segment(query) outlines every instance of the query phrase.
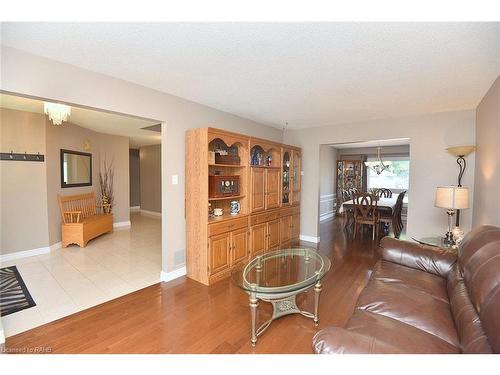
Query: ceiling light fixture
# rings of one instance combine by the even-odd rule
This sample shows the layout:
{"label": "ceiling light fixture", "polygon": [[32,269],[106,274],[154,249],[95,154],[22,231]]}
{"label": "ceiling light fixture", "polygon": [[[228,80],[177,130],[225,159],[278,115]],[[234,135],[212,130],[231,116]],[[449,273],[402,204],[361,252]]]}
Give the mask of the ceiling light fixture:
{"label": "ceiling light fixture", "polygon": [[66,105],[60,104],[58,103],[44,102],[44,113],[48,115],[49,119],[53,122],[54,125],[60,125],[67,120],[71,113],[71,107]]}
{"label": "ceiling light fixture", "polygon": [[390,161],[386,161],[385,163],[382,161],[380,153],[381,147],[377,147],[377,160],[375,161],[366,161],[364,162],[365,166],[372,169],[378,175],[379,175],[391,165],[393,163]]}

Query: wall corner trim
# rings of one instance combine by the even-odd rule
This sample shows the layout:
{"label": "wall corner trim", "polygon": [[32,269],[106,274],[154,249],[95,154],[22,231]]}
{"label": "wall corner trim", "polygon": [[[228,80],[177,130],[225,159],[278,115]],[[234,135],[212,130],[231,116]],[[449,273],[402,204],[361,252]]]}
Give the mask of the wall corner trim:
{"label": "wall corner trim", "polygon": [[123,228],[132,226],[130,221],[124,221],[122,222],[117,222],[113,223],[113,228]]}
{"label": "wall corner trim", "polygon": [[187,271],[186,267],[185,266],[170,272],[166,272],[162,270],[160,274],[160,280],[163,282],[167,282],[178,278],[186,275]]}
{"label": "wall corner trim", "polygon": [[62,248],[62,242],[59,242],[55,243],[49,246],[51,252],[52,251]]}
{"label": "wall corner trim", "polygon": [[335,211],[330,211],[332,212],[325,213],[320,215],[320,222],[321,222],[334,217]]}
{"label": "wall corner trim", "polygon": [[320,237],[316,237],[307,235],[300,234],[300,240],[302,241],[314,243],[319,243],[320,241]]}
{"label": "wall corner trim", "polygon": [[140,212],[142,214],[151,216],[160,217],[162,216],[162,213],[160,212],[158,212],[146,210],[141,209]]}
{"label": "wall corner trim", "polygon": [[51,249],[50,247],[42,247],[40,248],[39,248],[28,250],[5,254],[0,255],[0,262],[6,262],[18,259],[50,253]]}

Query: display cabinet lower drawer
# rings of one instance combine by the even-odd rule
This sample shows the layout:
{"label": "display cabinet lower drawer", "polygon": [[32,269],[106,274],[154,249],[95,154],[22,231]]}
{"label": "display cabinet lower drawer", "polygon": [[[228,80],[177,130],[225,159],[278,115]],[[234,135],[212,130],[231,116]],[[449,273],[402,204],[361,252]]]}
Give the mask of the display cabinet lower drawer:
{"label": "display cabinet lower drawer", "polygon": [[229,220],[219,223],[213,223],[208,225],[208,236],[212,236],[238,229],[248,226],[248,216],[243,218],[238,218]]}

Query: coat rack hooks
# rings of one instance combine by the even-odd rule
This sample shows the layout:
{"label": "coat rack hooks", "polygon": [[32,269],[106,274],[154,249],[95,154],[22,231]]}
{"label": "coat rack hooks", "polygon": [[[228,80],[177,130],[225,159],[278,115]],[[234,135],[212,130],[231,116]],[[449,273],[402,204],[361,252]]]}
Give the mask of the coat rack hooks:
{"label": "coat rack hooks", "polygon": [[9,153],[0,153],[0,160],[11,161],[29,161],[44,162],[45,158],[44,155],[39,152],[35,154],[28,154],[27,152],[21,153],[14,153],[12,149]]}

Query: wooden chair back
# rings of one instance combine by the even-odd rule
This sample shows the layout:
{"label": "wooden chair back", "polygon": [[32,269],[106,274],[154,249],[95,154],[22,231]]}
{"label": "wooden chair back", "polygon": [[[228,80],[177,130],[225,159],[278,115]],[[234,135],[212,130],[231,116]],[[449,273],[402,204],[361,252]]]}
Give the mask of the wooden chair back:
{"label": "wooden chair back", "polygon": [[395,206],[394,210],[394,214],[401,218],[402,209],[403,205],[403,200],[406,193],[406,191],[402,191],[398,196]]}
{"label": "wooden chair back", "polygon": [[63,223],[77,223],[91,216],[96,215],[96,204],[95,191],[90,193],[76,195],[64,196],[58,194],[58,199],[61,216]]}
{"label": "wooden chair back", "polygon": [[392,197],[393,193],[390,189],[384,188],[382,188],[378,190],[378,195],[379,197],[390,198]]}
{"label": "wooden chair back", "polygon": [[358,189],[356,188],[351,188],[350,190],[349,188],[350,199],[355,199],[357,194],[358,194]]}
{"label": "wooden chair back", "polygon": [[376,217],[377,213],[377,209],[378,203],[371,194],[365,193],[358,193],[354,200],[354,213],[356,220],[369,221],[374,221]]}
{"label": "wooden chair back", "polygon": [[351,198],[350,192],[346,190],[342,190],[342,202],[349,201]]}

